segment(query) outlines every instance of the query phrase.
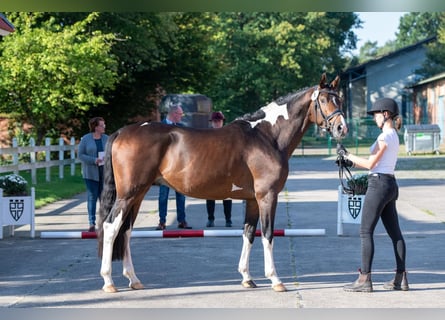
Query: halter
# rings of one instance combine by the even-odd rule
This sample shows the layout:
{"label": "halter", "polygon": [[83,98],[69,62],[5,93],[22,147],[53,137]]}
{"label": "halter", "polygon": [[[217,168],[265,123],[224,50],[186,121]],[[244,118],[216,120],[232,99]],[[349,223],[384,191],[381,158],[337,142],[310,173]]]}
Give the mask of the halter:
{"label": "halter", "polygon": [[315,112],[316,112],[315,116],[316,118],[318,114],[317,109],[319,110],[324,120],[323,125],[319,125],[320,128],[329,131],[327,132],[331,132],[333,124],[330,123],[330,120],[335,117],[339,115],[343,115],[344,116],[343,112],[339,109],[338,108],[330,114],[327,117],[324,113],[320,105],[319,100],[319,95],[321,92],[326,93],[329,95],[332,95],[340,99],[340,98],[336,92],[332,90],[326,89],[317,89],[319,88],[315,89],[313,93],[312,92],[311,100],[315,102]]}

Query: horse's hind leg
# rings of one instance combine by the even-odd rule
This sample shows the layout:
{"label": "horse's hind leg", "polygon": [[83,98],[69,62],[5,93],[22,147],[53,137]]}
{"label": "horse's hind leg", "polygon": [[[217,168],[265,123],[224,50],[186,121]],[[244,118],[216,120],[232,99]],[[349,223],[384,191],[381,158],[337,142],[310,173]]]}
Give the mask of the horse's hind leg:
{"label": "horse's hind leg", "polygon": [[126,231],[125,241],[126,243],[126,249],[125,254],[123,258],[123,275],[127,278],[129,279],[129,286],[130,288],[138,290],[139,289],[143,289],[144,287],[140,281],[137,277],[135,273],[132,261],[130,246],[130,241],[132,228],[131,228]]}
{"label": "horse's hind leg", "polygon": [[112,279],[112,265],[113,245],[120,228],[122,224],[122,211],[121,211],[117,216],[112,223],[106,222],[106,220],[103,224],[103,243],[102,260],[100,273],[103,278],[104,282],[103,289],[106,292],[112,293],[117,292],[117,290]]}
{"label": "horse's hind leg", "polygon": [[260,203],[260,207],[262,239],[263,248],[264,256],[264,269],[265,275],[272,283],[272,287],[274,291],[279,292],[283,292],[287,290],[285,286],[283,285],[276,272],[273,253],[273,235],[275,214],[277,203],[277,195],[269,192],[266,196],[261,199]]}
{"label": "horse's hind leg", "polygon": [[250,254],[254,239],[259,216],[257,204],[255,200],[246,200],[246,210],[245,225],[243,235],[243,245],[238,267],[238,271],[239,271],[243,278],[242,282],[242,286],[246,288],[255,288],[256,286],[255,282],[252,280],[249,269]]}

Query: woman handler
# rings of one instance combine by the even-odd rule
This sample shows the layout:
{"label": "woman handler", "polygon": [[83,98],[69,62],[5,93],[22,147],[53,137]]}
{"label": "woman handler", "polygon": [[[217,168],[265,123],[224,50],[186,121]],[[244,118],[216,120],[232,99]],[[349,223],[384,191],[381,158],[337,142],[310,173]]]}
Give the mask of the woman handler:
{"label": "woman handler", "polygon": [[361,267],[359,277],[355,282],[348,284],[344,287],[344,291],[361,292],[373,292],[371,270],[374,253],[374,241],[373,237],[375,228],[380,217],[393,245],[396,264],[396,273],[394,279],[384,284],[384,289],[395,290],[409,290],[405,267],[406,255],[406,249],[405,242],[400,229],[396,207],[396,201],[398,197],[398,186],[394,174],[399,148],[399,140],[397,132],[401,127],[402,123],[397,104],[393,99],[383,98],[374,103],[368,114],[373,115],[375,123],[382,131],[370,149],[371,155],[366,159],[349,153],[340,143],[337,147],[337,153],[343,160],[343,165],[359,167],[369,169],[368,182],[368,188],[364,200],[360,230],[361,246]]}

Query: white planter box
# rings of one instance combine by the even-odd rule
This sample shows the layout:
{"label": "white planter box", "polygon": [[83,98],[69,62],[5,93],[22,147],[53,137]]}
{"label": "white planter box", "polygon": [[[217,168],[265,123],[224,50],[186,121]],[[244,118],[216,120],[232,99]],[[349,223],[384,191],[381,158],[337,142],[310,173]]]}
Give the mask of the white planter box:
{"label": "white planter box", "polygon": [[343,223],[360,224],[361,220],[362,212],[365,195],[353,195],[344,193],[341,184],[338,188],[338,201],[337,224],[337,235],[343,235]]}
{"label": "white planter box", "polygon": [[10,196],[4,197],[2,188],[0,191],[0,239],[3,239],[3,226],[11,226],[11,236],[14,232],[13,226],[18,225],[30,225],[30,235],[33,239],[35,236],[35,190],[32,186],[30,196]]}

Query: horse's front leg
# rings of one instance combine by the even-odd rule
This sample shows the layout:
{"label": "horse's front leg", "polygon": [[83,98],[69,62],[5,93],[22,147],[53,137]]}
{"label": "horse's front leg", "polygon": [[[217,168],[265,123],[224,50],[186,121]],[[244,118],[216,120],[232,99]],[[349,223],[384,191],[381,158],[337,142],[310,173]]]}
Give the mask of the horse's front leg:
{"label": "horse's front leg", "polygon": [[123,275],[127,278],[129,279],[129,286],[130,288],[138,290],[139,289],[143,289],[144,287],[141,282],[137,277],[135,273],[132,261],[130,246],[130,241],[132,228],[130,228],[126,231],[125,240],[126,244],[126,249],[125,254],[123,258]]}
{"label": "horse's front leg", "polygon": [[241,255],[239,262],[238,269],[243,278],[242,282],[242,286],[246,288],[255,288],[256,286],[255,282],[252,279],[250,274],[249,267],[250,256],[251,250],[255,236],[256,228],[258,222],[259,216],[258,206],[256,200],[246,200],[246,208],[245,225],[243,235],[243,245]]}
{"label": "horse's front leg", "polygon": [[122,210],[112,223],[104,221],[103,226],[103,244],[102,257],[101,268],[100,273],[104,280],[104,284],[102,289],[106,292],[113,293],[117,292],[117,290],[112,279],[112,265],[113,245],[120,228],[122,224]]}
{"label": "horse's front leg", "polygon": [[273,250],[273,244],[274,222],[277,203],[277,194],[270,192],[267,196],[261,199],[259,208],[260,210],[260,216],[262,236],[262,240],[264,256],[264,271],[267,278],[271,280],[273,290],[277,292],[285,292],[287,289],[282,283],[277,274],[274,261]]}

